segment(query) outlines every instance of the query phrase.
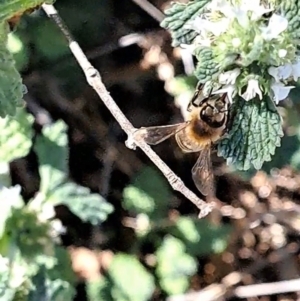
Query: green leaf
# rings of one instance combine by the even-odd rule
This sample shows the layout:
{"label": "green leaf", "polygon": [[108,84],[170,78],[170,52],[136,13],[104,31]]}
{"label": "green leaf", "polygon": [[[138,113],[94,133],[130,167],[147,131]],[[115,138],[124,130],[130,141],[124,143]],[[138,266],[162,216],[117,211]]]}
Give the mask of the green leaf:
{"label": "green leaf", "polygon": [[288,26],[287,31],[291,34],[293,38],[300,38],[300,25],[299,12],[300,14],[299,7],[299,1],[297,0],[283,0],[285,1],[280,1],[278,4],[278,12],[286,17],[288,21]]}
{"label": "green leaf", "polygon": [[39,301],[41,300],[46,301],[50,301],[49,296],[47,291],[46,280],[46,270],[44,266],[40,268],[37,274],[33,277],[32,282],[32,283],[34,287],[30,292],[28,298],[29,301]]}
{"label": "green leaf", "polygon": [[112,284],[107,278],[101,277],[97,279],[88,280],[86,284],[86,288],[88,299],[90,301],[105,301],[116,301],[112,298],[111,294]]}
{"label": "green leaf", "polygon": [[38,136],[34,147],[39,159],[39,170],[41,178],[41,183],[40,192],[46,195],[50,194],[55,191],[56,187],[62,184],[65,180],[66,175],[68,170],[68,158],[67,141],[66,126],[63,121],[59,121],[54,124],[43,127],[42,135]]}
{"label": "green leaf", "polygon": [[[17,107],[21,107],[24,103],[22,99],[23,97],[24,88],[22,84],[22,80],[20,75],[15,66],[15,63],[12,54],[8,50],[6,45],[7,41],[7,32],[8,34],[7,24],[2,22],[0,25],[0,59],[1,63],[0,76],[0,117],[5,117],[6,115],[15,116]],[[1,4],[0,6],[0,12],[1,10]]]}
{"label": "green leaf", "polygon": [[36,8],[44,3],[50,4],[54,3],[54,0],[5,0],[1,0],[0,7],[0,22],[4,21],[16,16],[20,16],[26,11],[30,9]]}
{"label": "green leaf", "polygon": [[12,301],[15,294],[16,288],[13,289],[8,287],[10,278],[10,273],[9,262],[8,258],[4,257],[0,254],[0,301]]}
{"label": "green leaf", "polygon": [[33,131],[32,132],[33,117],[29,114],[23,109],[18,109],[15,117],[6,116],[5,118],[0,118],[0,126],[1,130],[0,143],[0,162],[10,162],[18,158],[23,157],[27,155],[32,145],[32,141]]}
{"label": "green leaf", "polygon": [[76,281],[76,277],[74,272],[72,268],[72,264],[69,252],[66,248],[58,245],[55,245],[54,251],[55,251],[54,255],[52,256],[56,259],[56,263],[52,268],[48,269],[48,271],[49,279],[52,281],[57,279],[61,279],[61,281],[65,281],[73,285]]}
{"label": "green leaf", "polygon": [[15,63],[17,70],[23,70],[27,65],[29,61],[29,49],[27,44],[25,38],[18,34],[14,32],[15,33],[11,33],[8,35],[7,46],[8,50],[12,53]]}
{"label": "green leaf", "polygon": [[211,48],[207,47],[198,47],[195,51],[195,55],[198,61],[194,74],[201,83],[205,83],[214,79],[216,79],[219,74],[222,70],[221,70],[219,65],[217,64],[215,59]]}
{"label": "green leaf", "polygon": [[94,225],[96,225],[106,220],[108,215],[113,211],[112,205],[107,202],[103,197],[96,193],[91,193],[90,189],[70,182],[61,185],[57,187],[49,197],[47,201],[55,205],[65,205],[76,215],[84,222],[89,222]]}
{"label": "green leaf", "polygon": [[125,254],[117,254],[114,258],[108,270],[108,274],[111,280],[113,285],[111,291],[112,296],[114,300],[123,301],[145,301],[149,300],[153,293],[155,288],[154,278],[134,256]]}
{"label": "green leaf", "polygon": [[33,34],[33,41],[35,45],[37,52],[41,55],[43,59],[49,60],[53,60],[53,61],[57,60],[64,55],[70,52],[69,51],[68,45],[64,36],[61,34],[59,29],[55,23],[50,20],[46,20],[36,25],[31,31],[32,36]]}
{"label": "green leaf", "polygon": [[171,33],[172,37],[172,45],[175,47],[181,44],[191,44],[195,38],[199,34],[195,30],[188,28],[187,23],[193,20],[202,13],[204,7],[210,0],[197,0],[195,1],[191,1],[186,4],[179,3],[175,3],[168,9],[165,12],[166,17],[161,23],[161,27],[168,29]]}
{"label": "green leaf", "polygon": [[171,295],[184,293],[188,288],[189,284],[189,277],[195,274],[197,270],[197,261],[186,252],[184,243],[180,240],[172,236],[166,236],[160,248],[156,251],[157,261],[157,265],[156,272],[159,279],[160,284],[164,291]]}
{"label": "green leaf", "polygon": [[137,214],[140,213],[150,214],[153,213],[156,208],[155,204],[155,200],[150,195],[146,193],[142,190],[132,185],[129,185],[124,189],[123,194],[124,200],[123,202],[124,206],[127,210],[132,211]]}
{"label": "green leaf", "polygon": [[13,208],[11,215],[7,220],[4,234],[5,233],[9,235],[10,241],[9,240],[10,245],[16,245],[18,249],[20,249],[22,256],[31,259],[35,259],[39,254],[43,254],[46,248],[50,251],[52,244],[52,238],[49,233],[51,233],[51,226],[49,222],[41,222],[38,218],[36,212],[28,210],[25,210],[28,208]]}
{"label": "green leaf", "polygon": [[214,253],[220,253],[224,251],[227,246],[228,241],[231,230],[231,227],[226,225],[216,226],[211,224],[205,220],[194,219],[190,217],[180,217],[176,222],[176,226],[170,229],[170,233],[177,238],[181,239],[184,242],[187,252],[193,256],[201,256],[208,255]]}
{"label": "green leaf", "polygon": [[261,100],[255,99],[247,102],[240,98],[239,98],[234,102],[233,113],[233,122],[228,134],[218,143],[218,155],[226,158],[228,164],[234,164],[237,169],[244,170],[248,170],[253,165],[255,169],[260,169],[265,161],[271,161],[271,155],[274,155],[276,147],[280,146],[280,139],[283,135],[281,123],[281,118],[273,102],[268,97]]}
{"label": "green leaf", "polygon": [[2,236],[4,233],[5,225],[7,220],[11,215],[14,208],[20,208],[24,206],[24,203],[22,198],[20,194],[21,192],[21,188],[20,186],[17,186],[8,188],[4,187],[3,186],[0,190],[0,202],[1,206],[0,217],[0,254],[2,250]]}
{"label": "green leaf", "polygon": [[41,186],[40,191],[45,197],[45,201],[49,202],[54,205],[66,205],[71,211],[85,222],[89,222],[96,225],[104,221],[113,210],[112,206],[108,203],[98,194],[91,194],[89,189],[70,182],[66,183],[66,176],[68,172],[68,156],[66,126],[62,120],[53,124],[45,127],[42,132],[43,135],[39,136],[36,140],[35,149],[38,156],[40,165],[39,169],[41,178]]}
{"label": "green leaf", "polygon": [[124,198],[123,202],[124,208],[135,213],[136,214],[140,213],[144,213],[148,214],[155,219],[159,219],[167,214],[167,209],[169,205],[169,200],[171,196],[171,192],[168,184],[164,177],[154,169],[149,167],[145,167],[140,173],[138,173],[132,184],[125,188],[123,192],[123,196]]}
{"label": "green leaf", "polygon": [[46,267],[41,266],[37,274],[33,277],[32,281],[34,288],[30,292],[28,297],[28,301],[72,301],[74,297],[75,293],[74,287],[69,283],[59,278],[51,280],[48,275]]}

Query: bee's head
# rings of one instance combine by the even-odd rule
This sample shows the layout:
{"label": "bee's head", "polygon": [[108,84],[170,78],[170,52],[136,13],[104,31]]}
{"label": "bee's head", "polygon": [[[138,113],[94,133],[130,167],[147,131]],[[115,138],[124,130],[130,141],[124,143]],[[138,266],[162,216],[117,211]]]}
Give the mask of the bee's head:
{"label": "bee's head", "polygon": [[216,128],[223,126],[225,124],[227,116],[227,106],[226,95],[221,97],[220,98],[219,94],[208,99],[204,102],[200,111],[200,119],[207,123],[210,126]]}

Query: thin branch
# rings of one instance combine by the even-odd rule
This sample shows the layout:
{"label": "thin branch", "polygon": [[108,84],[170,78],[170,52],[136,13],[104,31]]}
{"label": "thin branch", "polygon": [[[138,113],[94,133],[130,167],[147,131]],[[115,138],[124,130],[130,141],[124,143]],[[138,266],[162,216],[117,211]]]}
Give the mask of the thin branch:
{"label": "thin branch", "polygon": [[[165,17],[165,15],[157,8],[151,3],[147,0],[131,0],[135,3],[146,12],[156,20],[160,23],[162,22]],[[192,75],[195,69],[193,58],[192,54],[188,51],[185,49],[181,49],[180,53],[185,73],[188,75]]]}
{"label": "thin branch", "polygon": [[141,8],[145,11],[156,20],[161,23],[164,18],[164,14],[157,8],[151,3],[146,0],[131,0],[134,2]]}
{"label": "thin branch", "polygon": [[[244,286],[240,286],[233,290],[233,296],[240,298],[248,298],[262,296],[267,296],[277,294],[289,293],[294,292],[300,292],[300,279],[292,279],[290,280],[282,281],[270,283],[264,283]],[[198,292],[195,292],[174,296],[167,298],[167,301],[212,301],[223,300],[226,293],[226,285],[222,284],[213,284]]]}
{"label": "thin branch", "polygon": [[288,280],[284,281],[269,283],[256,284],[252,285],[244,286],[237,287],[234,291],[234,295],[240,298],[246,298],[260,296],[264,296],[269,295],[286,293],[293,292],[300,292],[300,279],[291,279],[293,280]]}
{"label": "thin branch", "polygon": [[87,81],[94,89],[120,125],[122,129],[128,134],[127,147],[134,149],[136,146],[140,147],[143,151],[150,159],[161,171],[165,176],[174,190],[179,191],[200,209],[199,218],[206,216],[212,209],[212,204],[207,204],[186,187],[183,182],[160,158],[143,139],[136,139],[133,134],[136,130],[119,108],[102,82],[100,74],[91,64],[76,41],[72,37],[69,31],[56,10],[52,5],[44,4],[42,6],[47,15],[54,20],[57,25],[61,30],[69,43],[69,47],[85,74]]}

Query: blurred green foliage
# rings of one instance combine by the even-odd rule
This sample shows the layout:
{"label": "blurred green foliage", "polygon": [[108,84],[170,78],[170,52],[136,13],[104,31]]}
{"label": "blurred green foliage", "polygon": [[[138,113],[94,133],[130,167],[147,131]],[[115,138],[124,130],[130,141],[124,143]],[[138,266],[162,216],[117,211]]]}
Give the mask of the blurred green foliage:
{"label": "blurred green foliage", "polygon": [[[11,301],[23,300],[34,301],[70,301],[74,298],[76,281],[72,271],[69,254],[65,248],[61,246],[59,236],[65,230],[54,214],[54,206],[63,205],[84,222],[98,225],[105,221],[114,207],[98,194],[69,180],[67,125],[61,121],[44,127],[33,143],[33,117],[20,107],[13,118],[0,119],[2,130],[0,162],[7,164],[17,158],[26,156],[31,148],[37,154],[41,181],[39,190],[34,198],[25,203],[20,193],[20,187],[2,187],[0,194],[1,208],[0,217],[0,300]],[[155,169],[146,167],[136,174],[128,186],[123,191],[122,208],[135,222],[135,242],[126,253],[116,252],[111,264],[101,278],[87,283],[88,301],[150,300],[154,293],[161,291],[166,295],[180,294],[188,291],[190,279],[198,271],[198,258],[215,253],[221,253],[226,247],[231,228],[223,225],[215,226],[204,220],[199,221],[195,216],[179,217],[171,221],[169,215],[174,196],[165,178]],[[70,56],[67,44],[59,31],[50,20],[46,19],[40,11],[21,19],[18,30],[8,34],[4,31],[0,32],[5,41],[4,57],[8,63],[7,72],[10,82],[9,89],[15,89],[7,92],[8,87],[3,88],[6,103],[4,107],[3,115],[16,113],[9,107],[13,103],[22,103],[23,90],[21,80],[16,70],[23,71],[31,64],[33,69],[48,68],[56,75],[62,85],[69,86],[73,94],[84,82],[84,77],[78,79],[78,72],[72,72],[77,68],[76,61],[72,58],[54,66],[52,62]],[[86,47],[93,47],[102,41],[111,16],[110,1],[102,0],[100,6],[98,0],[86,1],[66,1],[57,2],[57,8],[79,42],[84,43]],[[7,19],[29,8],[41,3],[37,0],[3,1],[0,6],[0,17]],[[196,77],[180,77],[174,80],[171,89],[172,94],[179,98],[185,92],[188,98],[194,91],[197,81]],[[153,248],[150,256],[154,261],[150,264],[142,255],[146,243],[150,243]],[[178,28],[184,24],[186,20],[178,20],[170,15],[165,27],[174,26]],[[190,31],[181,36],[176,36],[177,42],[188,41],[193,38],[194,33]],[[203,4],[198,1],[197,7],[190,6],[186,12],[195,15]],[[0,89],[4,86],[0,76]],[[34,57],[30,52],[35,49]],[[13,63],[12,57],[16,62],[16,68]]]}
{"label": "blurred green foliage", "polygon": [[168,201],[171,196],[171,192],[165,178],[155,169],[148,167],[137,174],[131,185],[129,185],[124,189],[123,196],[124,208],[135,214],[144,213],[148,215],[153,220],[162,218],[166,216],[167,212],[168,205]]}
{"label": "blurred green foliage", "polygon": [[[20,195],[21,187],[2,187],[0,191],[1,208],[0,231],[0,254],[2,274],[4,278],[2,284],[5,283],[0,291],[0,300],[47,300],[51,301],[72,300],[74,295],[74,276],[72,272],[69,255],[65,249],[60,247],[59,236],[64,230],[60,222],[55,218],[54,205],[65,205],[76,215],[85,222],[89,222],[96,225],[105,220],[112,211],[113,207],[97,194],[91,194],[89,189],[68,181],[68,156],[66,126],[62,121],[44,128],[41,135],[37,137],[34,147],[39,159],[39,170],[41,178],[40,190],[34,198],[25,203]],[[26,155],[32,143],[31,125],[32,117],[23,110],[13,119],[6,117],[3,121],[3,130],[9,139],[4,140],[4,142],[14,141],[10,143],[2,143],[1,163]],[[19,152],[14,152],[14,148],[18,148],[20,146]]]}
{"label": "blurred green foliage", "polygon": [[[0,59],[1,63],[0,84],[0,117],[4,117],[8,115],[15,116],[17,107],[21,107],[23,104],[23,100],[22,100],[24,89],[22,85],[22,81],[20,75],[15,67],[15,63],[12,55],[9,51],[6,46],[7,41],[8,25],[6,22],[0,23]],[[1,10],[1,4],[0,6],[0,12]]]}
{"label": "blurred green foliage", "polygon": [[0,118],[0,126],[2,130],[0,138],[0,162],[9,162],[21,157],[25,156],[29,151],[32,145],[32,141],[31,141],[33,134],[32,127],[33,121],[33,117],[26,113],[24,109],[18,109],[17,114],[15,118],[8,116],[4,118]]}
{"label": "blurred green foliage", "polygon": [[1,1],[0,10],[0,21],[6,21],[14,17],[18,16],[22,16],[22,14],[28,10],[31,10],[44,3],[50,4],[54,2],[54,0],[45,0],[47,1],[39,0],[3,0]]}
{"label": "blurred green foliage", "polygon": [[107,272],[107,276],[96,281],[92,281],[88,283],[88,293],[90,301],[96,301],[100,299],[110,301],[110,300],[127,301],[148,301],[154,292],[155,286],[154,277],[143,266],[135,256],[119,253],[114,258]]}
{"label": "blurred green foliage", "polygon": [[169,295],[180,294],[184,292],[188,289],[189,285],[189,277],[195,274],[197,270],[197,264],[195,259],[190,255],[186,251],[185,244],[181,240],[171,236],[166,236],[163,241],[163,242],[156,252],[157,260],[157,265],[156,272],[160,282],[162,289]]}

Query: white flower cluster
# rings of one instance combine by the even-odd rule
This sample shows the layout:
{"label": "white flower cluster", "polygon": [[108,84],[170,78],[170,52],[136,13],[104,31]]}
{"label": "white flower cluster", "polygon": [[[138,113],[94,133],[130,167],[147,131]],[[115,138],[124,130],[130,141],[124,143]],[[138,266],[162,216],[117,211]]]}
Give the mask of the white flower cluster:
{"label": "white flower cluster", "polygon": [[196,30],[199,34],[195,40],[192,49],[199,47],[210,47],[219,58],[220,67],[225,58],[226,54],[230,55],[235,54],[237,58],[235,63],[220,69],[222,73],[218,75],[218,84],[223,86],[213,94],[227,93],[230,100],[238,94],[247,101],[256,97],[263,98],[263,95],[268,95],[273,99],[276,104],[287,97],[290,91],[294,86],[287,84],[292,80],[297,81],[300,76],[300,58],[297,54],[296,46],[288,31],[288,22],[287,18],[276,11],[271,2],[256,0],[212,0],[206,7],[205,12],[189,24],[187,26]]}
{"label": "white flower cluster", "polygon": [[272,80],[271,87],[272,91],[273,89],[274,97],[274,101],[277,103],[281,100],[286,98],[288,95],[290,91],[295,86],[287,86],[285,85],[285,81],[286,81],[292,77],[294,81],[297,81],[300,76],[300,61],[298,57],[297,61],[293,64],[288,63],[278,67],[274,67],[274,66],[269,67],[268,72],[274,79]]}

